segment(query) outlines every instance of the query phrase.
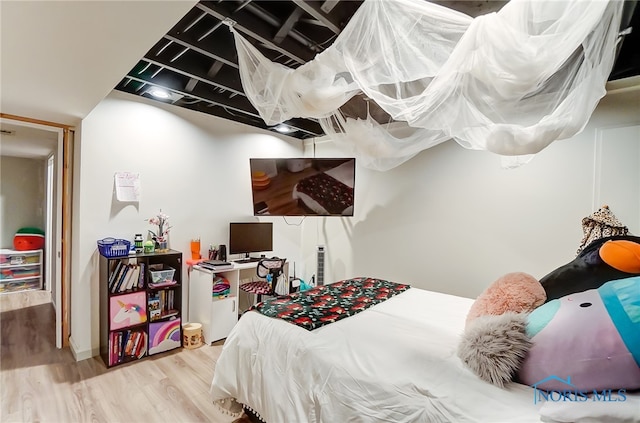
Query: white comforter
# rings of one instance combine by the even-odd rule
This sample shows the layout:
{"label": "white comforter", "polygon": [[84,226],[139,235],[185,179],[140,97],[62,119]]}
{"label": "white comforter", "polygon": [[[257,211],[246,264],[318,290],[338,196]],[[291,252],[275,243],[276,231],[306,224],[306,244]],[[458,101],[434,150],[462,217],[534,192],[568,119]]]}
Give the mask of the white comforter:
{"label": "white comforter", "polygon": [[463,330],[465,317],[474,300],[413,288],[356,315],[311,331],[306,330],[281,320],[266,317],[256,312],[245,313],[228,337],[216,366],[211,391],[214,400],[232,397],[254,409],[269,423],[304,422],[344,423],[349,422],[535,422],[539,421],[539,405],[534,405],[533,388],[513,383],[503,390],[480,380],[465,367],[455,354],[459,337]]}

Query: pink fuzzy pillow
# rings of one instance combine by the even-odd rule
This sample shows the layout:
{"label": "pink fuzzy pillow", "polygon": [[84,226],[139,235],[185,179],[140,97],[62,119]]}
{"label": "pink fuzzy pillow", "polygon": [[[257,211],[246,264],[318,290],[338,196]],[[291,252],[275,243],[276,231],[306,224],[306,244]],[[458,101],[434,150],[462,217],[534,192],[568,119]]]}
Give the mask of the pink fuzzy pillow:
{"label": "pink fuzzy pillow", "polygon": [[466,325],[478,317],[486,315],[501,315],[507,312],[514,312],[519,313],[526,312],[530,312],[541,305],[546,301],[546,294],[544,289],[537,279],[523,272],[515,272],[506,274],[491,284],[476,300],[472,306],[467,316]]}

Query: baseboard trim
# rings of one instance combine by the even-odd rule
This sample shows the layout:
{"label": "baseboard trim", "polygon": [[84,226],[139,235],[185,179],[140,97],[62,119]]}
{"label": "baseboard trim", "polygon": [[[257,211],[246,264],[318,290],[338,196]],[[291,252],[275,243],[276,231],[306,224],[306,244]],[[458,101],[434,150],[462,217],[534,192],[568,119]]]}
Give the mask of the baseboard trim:
{"label": "baseboard trim", "polygon": [[94,350],[92,349],[81,351],[80,352],[78,348],[72,337],[69,337],[69,345],[73,356],[76,361],[82,361],[93,357],[99,355],[99,349]]}

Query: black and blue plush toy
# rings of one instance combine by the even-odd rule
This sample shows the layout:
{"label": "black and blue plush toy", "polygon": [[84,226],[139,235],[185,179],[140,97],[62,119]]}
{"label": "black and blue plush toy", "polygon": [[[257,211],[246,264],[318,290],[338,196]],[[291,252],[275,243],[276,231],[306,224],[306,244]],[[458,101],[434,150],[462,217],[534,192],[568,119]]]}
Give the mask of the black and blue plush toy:
{"label": "black and blue plush toy", "polygon": [[569,294],[581,292],[590,289],[597,289],[605,283],[614,280],[627,278],[640,275],[640,237],[628,235],[620,235],[597,239],[584,248],[574,260],[556,269],[542,278],[540,282],[546,293],[548,302],[565,296]]}

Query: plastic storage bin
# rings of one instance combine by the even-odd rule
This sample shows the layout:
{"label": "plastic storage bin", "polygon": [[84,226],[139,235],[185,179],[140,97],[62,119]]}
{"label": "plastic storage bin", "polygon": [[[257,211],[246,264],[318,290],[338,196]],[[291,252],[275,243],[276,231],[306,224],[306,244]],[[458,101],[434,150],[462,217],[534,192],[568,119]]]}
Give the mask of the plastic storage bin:
{"label": "plastic storage bin", "polygon": [[151,283],[155,285],[162,284],[169,284],[174,282],[175,269],[167,266],[161,270],[150,270]]}
{"label": "plastic storage bin", "polygon": [[127,240],[121,239],[109,238],[105,238],[97,241],[99,251],[101,255],[108,258],[128,256],[131,246],[131,242]]}

